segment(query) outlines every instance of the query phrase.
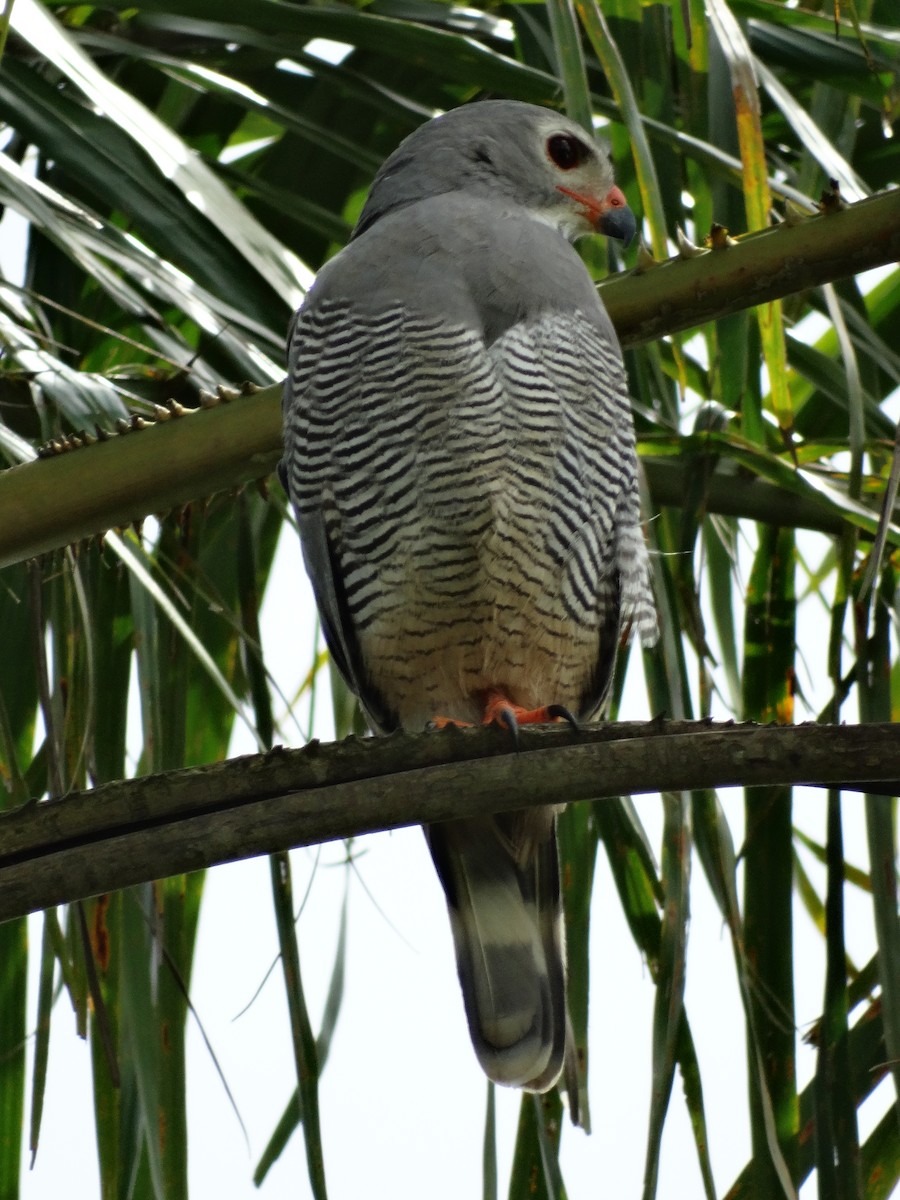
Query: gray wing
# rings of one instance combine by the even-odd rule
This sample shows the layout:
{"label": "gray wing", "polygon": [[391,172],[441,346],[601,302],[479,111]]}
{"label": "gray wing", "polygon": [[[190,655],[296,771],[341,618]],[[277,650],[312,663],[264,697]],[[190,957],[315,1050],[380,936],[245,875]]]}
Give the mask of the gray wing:
{"label": "gray wing", "polygon": [[374,727],[386,731],[396,727],[396,717],[370,681],[361,654],[347,594],[344,565],[338,559],[337,545],[340,517],[332,476],[334,452],[339,453],[345,423],[339,413],[353,406],[352,390],[362,372],[361,361],[369,348],[360,329],[353,337],[349,305],[316,307],[314,292],[290,325],[288,348],[288,370],[283,401],[285,452],[279,466],[279,476],[293,503],[306,569],[312,585],[326,642],[333,662],[360,702]]}
{"label": "gray wing", "polygon": [[[586,718],[594,714],[607,697],[620,638],[633,630],[647,646],[656,640],[657,628],[647,553],[641,527],[634,428],[622,355],[606,312],[546,312],[534,320],[510,326],[491,348],[511,423],[523,431],[521,457],[524,474],[543,478],[528,524],[523,524],[519,539],[529,555],[542,555],[556,567],[555,588],[561,606],[577,627],[597,629],[597,655],[576,702],[578,714]],[[546,457],[547,442],[555,446],[551,461]]]}
{"label": "gray wing", "polygon": [[[478,522],[487,520],[479,475],[479,451],[472,447],[468,409],[479,410],[484,392],[494,390],[490,364],[478,335],[466,323],[449,321],[443,313],[423,315],[396,301],[380,306],[365,296],[355,302],[326,295],[314,292],[299,315],[292,335],[285,398],[285,450],[283,475],[296,512],[306,563],[334,661],[361,701],[375,728],[385,731],[397,726],[399,710],[409,716],[408,691],[416,686],[415,656],[428,652],[433,662],[453,640],[453,622],[437,620],[432,628],[409,608],[424,596],[436,611],[442,588],[464,615],[468,607],[458,579],[471,579]],[[380,631],[389,628],[395,649],[386,648]],[[445,470],[445,452],[454,469]]]}

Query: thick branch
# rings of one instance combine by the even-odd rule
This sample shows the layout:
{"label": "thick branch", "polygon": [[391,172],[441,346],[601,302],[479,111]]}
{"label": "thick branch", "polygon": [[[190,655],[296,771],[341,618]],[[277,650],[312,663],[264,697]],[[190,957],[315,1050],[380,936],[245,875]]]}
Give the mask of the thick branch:
{"label": "thick branch", "polygon": [[0,567],[139,521],[150,514],[163,514],[190,502],[271,474],[281,454],[281,385],[277,385],[208,410],[184,410],[186,415],[47,458],[43,458],[0,472]]}
{"label": "thick branch", "polygon": [[900,725],[769,727],[653,722],[593,727],[576,732],[563,728],[522,729],[519,752],[510,752],[508,735],[497,729],[452,730],[309,746],[299,751],[278,750],[210,766],[115,783],[57,800],[29,804],[0,817],[0,919],[156,878],[283,849],[407,825],[496,812],[542,804],[650,792],[726,786],[805,783],[893,791],[900,772]]}
{"label": "thick branch", "polygon": [[676,257],[643,272],[616,276],[603,284],[600,290],[624,346],[644,343],[768,301],[900,260],[900,188],[868,198],[838,212],[803,219],[742,237],[734,244],[684,259]]}
{"label": "thick branch", "polygon": [[[0,472],[0,567],[21,560],[270,474],[281,453],[280,387],[272,386],[258,394],[89,447]],[[818,216],[748,236],[728,248],[675,259],[640,272],[617,276],[602,284],[602,295],[624,346],[638,344],[783,295],[900,259],[900,189],[874,197],[828,216]],[[800,524],[839,532],[843,522],[827,505],[799,504],[794,496],[764,485],[755,493],[750,485],[738,513],[767,520],[773,508]],[[658,470],[649,462],[648,475],[653,490],[655,473],[666,490],[662,502],[672,502],[672,464]],[[735,512],[736,494],[731,482],[718,487],[724,511]],[[710,507],[715,512],[715,479],[710,491]]]}

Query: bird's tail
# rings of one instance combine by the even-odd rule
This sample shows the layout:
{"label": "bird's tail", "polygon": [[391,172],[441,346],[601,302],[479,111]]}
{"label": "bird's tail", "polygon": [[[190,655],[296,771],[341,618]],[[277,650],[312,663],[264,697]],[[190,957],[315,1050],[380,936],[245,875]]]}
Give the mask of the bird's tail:
{"label": "bird's tail", "polygon": [[560,1076],[566,1047],[565,955],[555,814],[550,810],[430,825],[425,833],[447,897],[460,980],[473,1046],[486,1075],[497,1083],[545,1092]]}

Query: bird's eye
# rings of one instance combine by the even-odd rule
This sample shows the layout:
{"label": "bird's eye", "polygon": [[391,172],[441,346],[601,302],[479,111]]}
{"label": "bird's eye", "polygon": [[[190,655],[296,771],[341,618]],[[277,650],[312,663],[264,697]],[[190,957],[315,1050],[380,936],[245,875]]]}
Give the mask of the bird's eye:
{"label": "bird's eye", "polygon": [[546,148],[548,155],[553,163],[562,170],[569,171],[582,164],[589,156],[590,150],[581,140],[571,134],[554,134],[547,141]]}

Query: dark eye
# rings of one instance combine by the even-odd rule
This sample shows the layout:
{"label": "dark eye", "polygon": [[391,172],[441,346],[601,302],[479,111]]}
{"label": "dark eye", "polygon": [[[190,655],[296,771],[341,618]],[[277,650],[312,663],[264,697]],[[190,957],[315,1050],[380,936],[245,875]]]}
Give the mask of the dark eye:
{"label": "dark eye", "polygon": [[580,165],[586,160],[590,153],[589,149],[585,144],[572,134],[555,134],[549,138],[546,145],[547,153],[554,164],[562,170],[571,170]]}

